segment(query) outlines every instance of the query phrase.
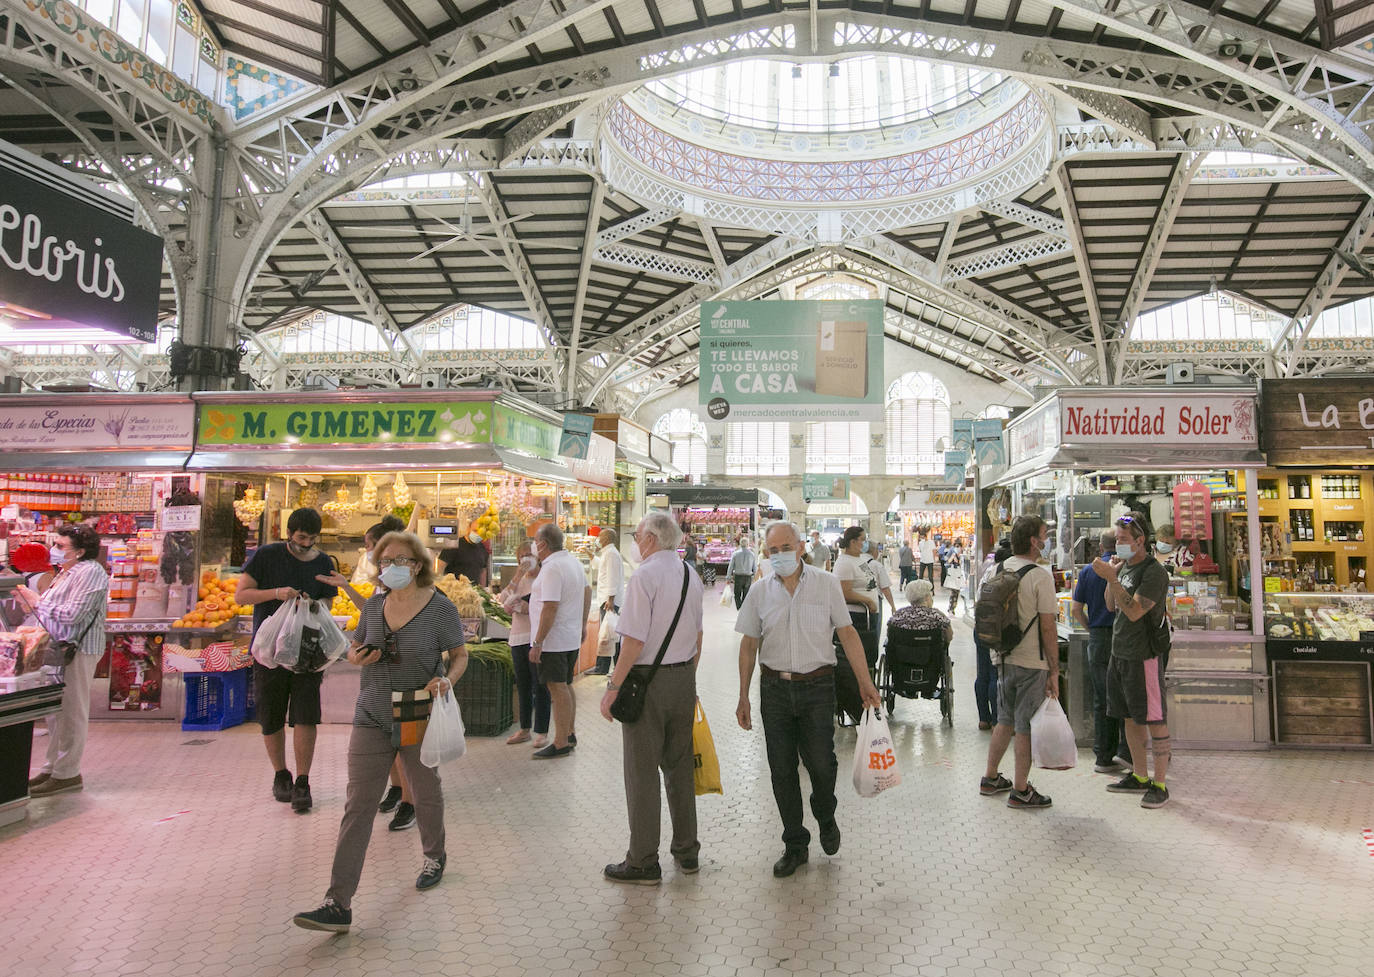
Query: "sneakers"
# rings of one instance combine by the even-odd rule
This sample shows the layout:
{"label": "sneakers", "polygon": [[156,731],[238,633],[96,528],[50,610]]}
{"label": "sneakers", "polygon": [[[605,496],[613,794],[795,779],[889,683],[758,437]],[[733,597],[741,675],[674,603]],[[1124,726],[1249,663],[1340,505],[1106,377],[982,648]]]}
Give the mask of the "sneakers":
{"label": "sneakers", "polygon": [[402,793],[401,787],[392,784],[379,806],[378,812],[384,814],[393,812],[401,801]]}
{"label": "sneakers", "polygon": [[1169,801],[1169,792],[1165,786],[1157,782],[1150,781],[1141,799],[1140,806],[1149,809],[1155,809],[1163,806]]}
{"label": "sneakers", "polygon": [[1028,781],[1025,792],[1012,790],[1008,797],[1007,806],[1012,808],[1025,809],[1041,809],[1050,807],[1052,803],[1051,798],[1040,794]]}
{"label": "sneakers", "polygon": [[841,840],[841,833],[837,822],[832,820],[829,824],[821,827],[819,831],[819,838],[822,848],[826,855],[834,855],[839,851]]}
{"label": "sneakers", "polygon": [[607,880],[628,884],[645,885],[658,885],[661,881],[661,867],[656,863],[647,867],[635,867],[626,862],[622,862],[618,864],[607,864],[602,873]]}
{"label": "sneakers", "polygon": [[293,919],[294,924],[304,929],[340,933],[348,932],[351,925],[351,910],[342,908],[329,897],[317,910],[297,914]]}
{"label": "sneakers", "polygon": [[1115,793],[1133,793],[1144,794],[1148,789],[1150,782],[1136,777],[1133,772],[1129,772],[1118,781],[1107,785],[1106,790]]}
{"label": "sneakers", "polygon": [[560,748],[551,743],[545,747],[533,753],[532,757],[536,759],[540,759],[561,758],[570,755],[574,749],[574,745],[570,742],[567,746]]}
{"label": "sneakers", "polygon": [[300,815],[309,812],[313,804],[313,800],[310,789],[308,779],[305,775],[301,775],[296,778],[290,797],[292,810]]}
{"label": "sneakers", "polygon": [[1000,774],[993,778],[984,777],[980,779],[980,793],[984,796],[991,796],[1002,792],[1011,791],[1014,786],[1012,782]]}
{"label": "sneakers", "polygon": [[45,780],[29,789],[30,797],[36,798],[50,796],[61,793],[83,790],[83,779],[79,774],[71,778],[58,778],[50,776]]}
{"label": "sneakers", "polygon": [[1117,761],[1114,759],[1105,763],[1099,762],[1094,765],[1094,773],[1105,774],[1113,774],[1121,772],[1125,768]]}
{"label": "sneakers", "polygon": [[285,770],[275,772],[272,788],[272,796],[277,802],[288,803],[292,800],[292,790],[293,782],[290,772]]}
{"label": "sneakers", "polygon": [[700,869],[698,856],[688,856],[680,857],[674,856],[679,870],[686,875],[696,874]]}
{"label": "sneakers", "polygon": [[399,831],[407,829],[415,825],[416,819],[416,814],[414,806],[407,802],[401,802],[396,809],[395,814],[388,827],[389,831]]}
{"label": "sneakers", "polygon": [[416,888],[422,891],[436,886],[442,878],[446,864],[446,855],[442,855],[437,859],[426,857],[423,863],[421,872],[416,881]]}

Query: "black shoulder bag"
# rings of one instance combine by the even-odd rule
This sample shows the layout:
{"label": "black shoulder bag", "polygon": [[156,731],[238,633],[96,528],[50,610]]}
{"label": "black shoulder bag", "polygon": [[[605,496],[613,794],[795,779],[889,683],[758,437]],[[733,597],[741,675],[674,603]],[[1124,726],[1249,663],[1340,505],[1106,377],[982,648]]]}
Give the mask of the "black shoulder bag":
{"label": "black shoulder bag", "polygon": [[64,668],[73,662],[83,640],[95,622],[95,618],[91,619],[74,641],[57,639],[50,637],[44,656],[43,663],[44,667],[53,667]]}
{"label": "black shoulder bag", "polygon": [[625,724],[633,723],[641,717],[644,708],[648,685],[652,680],[667,650],[675,631],[684,607],[689,581],[687,563],[683,563],[684,574],[679,604],[673,619],[647,675],[630,672],[619,690],[616,698],[609,708],[613,718]]}

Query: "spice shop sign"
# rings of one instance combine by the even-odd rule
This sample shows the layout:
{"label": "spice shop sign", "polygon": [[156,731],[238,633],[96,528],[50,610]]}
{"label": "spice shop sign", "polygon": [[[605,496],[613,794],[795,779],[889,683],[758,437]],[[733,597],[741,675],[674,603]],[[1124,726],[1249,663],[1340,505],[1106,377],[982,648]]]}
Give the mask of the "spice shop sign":
{"label": "spice shop sign", "polygon": [[86,405],[29,407],[6,406],[0,418],[0,451],[59,451],[161,448],[190,450],[194,431],[195,407],[189,402],[184,404],[124,405],[107,403]]}

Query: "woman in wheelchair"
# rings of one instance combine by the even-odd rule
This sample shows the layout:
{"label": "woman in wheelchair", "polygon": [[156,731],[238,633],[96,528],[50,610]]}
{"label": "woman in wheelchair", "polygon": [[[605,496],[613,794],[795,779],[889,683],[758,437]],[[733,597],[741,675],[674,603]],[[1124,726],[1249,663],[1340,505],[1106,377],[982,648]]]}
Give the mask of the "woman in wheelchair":
{"label": "woman in wheelchair", "polygon": [[952,640],[953,630],[949,618],[941,612],[933,608],[933,585],[929,580],[919,579],[907,584],[903,591],[910,605],[896,611],[889,623],[889,628],[902,628],[910,630],[942,630],[947,643]]}

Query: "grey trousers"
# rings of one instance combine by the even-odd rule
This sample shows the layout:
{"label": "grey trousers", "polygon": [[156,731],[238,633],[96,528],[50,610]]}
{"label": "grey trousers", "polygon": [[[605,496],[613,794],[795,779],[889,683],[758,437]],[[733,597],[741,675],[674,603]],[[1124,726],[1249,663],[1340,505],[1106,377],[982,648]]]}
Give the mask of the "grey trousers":
{"label": "grey trousers", "polygon": [[393,758],[399,753],[410,786],[424,856],[437,859],[445,853],[445,833],[442,786],[437,770],[419,762],[420,746],[393,747],[390,732],[375,727],[353,726],[349,747],[346,802],[335,851],[328,897],[343,908],[349,908],[361,876],[366,851],[377,815],[377,807],[385,791]]}
{"label": "grey trousers", "polygon": [[41,769],[56,779],[70,779],[80,775],[80,767],[87,739],[93,676],[101,656],[79,653],[63,671],[65,686],[59,712],[47,718],[49,737],[45,761]]}
{"label": "grey trousers", "polygon": [[644,710],[638,721],[622,726],[623,766],[630,835],[626,859],[631,867],[644,868],[658,864],[661,820],[660,770],[673,830],[670,852],[679,858],[696,856],[700,847],[698,840],[692,735],[696,696],[695,667],[687,665],[673,668],[660,668],[648,686]]}

